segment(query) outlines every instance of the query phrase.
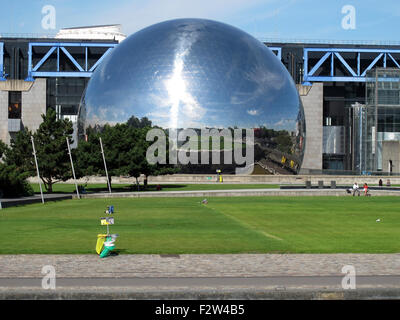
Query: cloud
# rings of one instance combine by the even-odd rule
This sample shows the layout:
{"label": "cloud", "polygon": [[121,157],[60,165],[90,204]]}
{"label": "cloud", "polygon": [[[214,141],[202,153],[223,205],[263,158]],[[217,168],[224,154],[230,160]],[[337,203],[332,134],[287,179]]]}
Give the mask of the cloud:
{"label": "cloud", "polygon": [[286,2],[282,5],[278,7],[276,7],[272,10],[265,11],[261,11],[257,14],[256,14],[252,17],[254,21],[267,20],[281,15],[282,13],[283,12],[288,10],[289,8],[298,3],[298,0],[291,0],[287,2]]}
{"label": "cloud", "polygon": [[274,126],[279,127],[290,127],[294,125],[295,124],[295,120],[291,119],[284,119],[282,118],[281,120],[275,123],[274,122]]}
{"label": "cloud", "polygon": [[259,111],[255,109],[251,109],[247,110],[247,113],[252,116],[254,116],[259,115]]}
{"label": "cloud", "polygon": [[129,35],[143,28],[162,21],[180,18],[203,18],[223,21],[229,17],[261,4],[267,4],[277,0],[205,0],[199,1],[171,0],[167,1],[163,0],[151,0],[149,1],[136,1],[125,4],[125,6],[120,5],[113,10],[111,10],[100,17],[99,20],[119,23],[123,25],[124,32]]}

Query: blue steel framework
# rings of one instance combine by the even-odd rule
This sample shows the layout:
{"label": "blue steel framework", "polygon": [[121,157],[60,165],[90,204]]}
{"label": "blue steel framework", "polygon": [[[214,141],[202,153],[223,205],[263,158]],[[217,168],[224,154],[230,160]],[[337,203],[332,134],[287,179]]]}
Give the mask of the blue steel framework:
{"label": "blue steel framework", "polygon": [[[34,77],[91,77],[93,71],[102,61],[111,50],[116,47],[117,44],[107,43],[69,43],[61,42],[57,43],[51,42],[47,43],[43,42],[29,42],[28,59],[28,77],[24,80],[29,81],[34,81]],[[106,52],[102,56],[89,70],[88,67],[88,47],[108,48]],[[59,70],[59,66],[60,50],[64,53],[76,67],[77,71],[64,72]],[[85,47],[85,67],[81,66],[67,50],[68,47]],[[55,51],[57,55],[57,69],[53,71],[38,71],[41,66],[45,63]],[[32,60],[33,50],[34,47],[50,47],[49,51],[44,55],[40,61],[33,66]],[[268,47],[272,52],[277,55],[278,59],[281,60],[281,47]],[[0,43],[0,58],[2,58],[2,50],[3,48],[2,43]],[[1,59],[0,63],[2,63]]]}
{"label": "blue steel framework", "polygon": [[[366,73],[375,66],[377,66],[379,61],[382,60],[382,64],[380,67],[386,68],[389,59],[394,66],[400,69],[400,62],[393,57],[393,54],[400,54],[400,50],[390,49],[374,49],[340,48],[309,48],[305,47],[303,51],[304,67],[303,84],[309,85],[313,82],[366,82]],[[47,42],[30,42],[28,53],[28,77],[24,80],[29,81],[33,81],[35,77],[91,77],[94,70],[102,61],[109,52],[119,44],[115,43],[91,43]],[[88,68],[88,48],[108,48],[99,60],[90,68]],[[64,53],[75,66],[77,70],[66,72],[59,70],[60,50]],[[83,47],[85,50],[85,65],[81,66],[67,49],[69,47]],[[57,68],[53,71],[39,71],[40,67],[45,63],[55,51],[57,55]],[[34,47],[50,47],[49,51],[43,56],[41,60],[34,65],[32,59]],[[4,52],[4,43],[0,41],[0,81],[6,80],[6,75],[3,70]],[[361,69],[360,58],[363,53],[375,55],[368,67]],[[319,68],[330,58],[330,75],[320,75],[316,74]],[[356,54],[357,66],[352,68],[342,55],[344,53]],[[349,75],[345,76],[339,75],[335,75],[335,57],[342,67],[347,70]],[[311,66],[309,52],[321,53],[322,55],[315,65]],[[269,46],[269,48],[281,61],[282,55],[282,47]]]}
{"label": "blue steel framework", "polygon": [[[106,56],[118,43],[75,43],[61,42],[57,43],[53,42],[45,43],[47,42],[29,42],[28,59],[28,77],[24,80],[29,81],[34,81],[34,77],[91,77],[94,70],[103,60]],[[108,48],[98,61],[90,68],[88,68],[88,48],[92,48]],[[60,55],[60,51],[62,51],[74,65],[77,69],[77,71],[64,72],[59,70]],[[85,65],[81,66],[66,48],[70,47],[80,47],[85,49]],[[57,55],[57,65],[56,70],[43,72],[37,70],[45,63],[55,51]],[[49,51],[45,54],[39,62],[34,67],[32,62],[33,48],[35,47],[50,47]]]}
{"label": "blue steel framework", "polygon": [[[383,58],[383,63],[381,67],[386,68],[388,59],[390,59],[396,67],[400,69],[400,64],[391,54],[399,54],[400,50],[382,49],[358,49],[336,48],[304,48],[304,71],[303,84],[307,85],[311,85],[311,82],[315,81],[322,82],[329,82],[333,81],[338,82],[366,82],[366,73],[375,66],[377,66],[379,61]],[[334,61],[336,56],[343,68],[349,72],[350,76],[338,76],[334,74],[335,68]],[[330,75],[328,76],[317,75],[315,74],[322,64],[330,58]],[[371,63],[362,71],[360,62],[362,53],[372,54],[375,56]],[[357,58],[357,65],[356,69],[352,68],[344,58],[343,59],[342,53],[349,53],[356,54]],[[315,65],[309,70],[309,52],[316,52],[324,54]]]}
{"label": "blue steel framework", "polygon": [[4,74],[4,43],[2,42],[0,42],[0,81],[5,81],[6,79],[6,74]]}

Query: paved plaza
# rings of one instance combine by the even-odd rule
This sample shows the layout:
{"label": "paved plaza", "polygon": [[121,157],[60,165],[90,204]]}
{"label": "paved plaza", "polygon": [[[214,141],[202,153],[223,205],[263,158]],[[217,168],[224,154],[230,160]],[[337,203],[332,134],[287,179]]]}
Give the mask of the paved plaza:
{"label": "paved plaza", "polygon": [[66,278],[77,277],[81,278],[102,277],[207,277],[257,277],[280,276],[335,276],[342,275],[342,267],[346,265],[354,266],[358,275],[400,275],[400,254],[226,254],[222,255],[214,254],[155,255],[119,255],[101,259],[94,253],[93,255],[0,255],[0,278],[15,277],[42,277],[41,270],[44,265],[52,265],[56,268],[57,277]]}
{"label": "paved plaza", "polygon": [[[54,298],[69,299],[122,299],[158,299],[162,298],[183,299],[198,299],[207,298],[224,299],[228,298],[243,299],[304,299],[385,298],[400,298],[400,254],[262,254],[186,255],[119,255],[101,259],[96,255],[0,255],[0,299],[48,299]],[[343,277],[342,268],[349,265],[355,267],[357,290],[344,290],[342,286]],[[45,290],[41,287],[43,278],[42,267],[52,265],[56,273],[56,290]]]}

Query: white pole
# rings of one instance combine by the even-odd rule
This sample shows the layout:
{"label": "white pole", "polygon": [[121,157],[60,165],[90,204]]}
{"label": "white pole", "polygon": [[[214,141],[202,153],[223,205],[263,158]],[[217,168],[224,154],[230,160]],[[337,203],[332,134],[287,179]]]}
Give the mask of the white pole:
{"label": "white pole", "polygon": [[37,172],[37,176],[39,183],[40,190],[41,194],[42,203],[44,204],[43,190],[42,189],[41,183],[39,170],[38,166],[38,162],[37,160],[35,147],[34,142],[33,136],[31,136],[31,140],[33,149],[33,153],[35,161]]}
{"label": "white pole", "polygon": [[111,187],[109,181],[108,173],[106,163],[104,152],[103,148],[102,141],[101,137],[99,137],[101,147],[101,151],[103,159],[105,170],[106,175],[107,179],[107,183],[110,195],[112,193],[111,191]]}
{"label": "white pole", "polygon": [[80,195],[79,194],[77,182],[74,168],[70,146],[68,137],[66,137],[68,149],[68,153],[70,158],[72,171],[75,184],[77,196],[79,200],[80,199]]}

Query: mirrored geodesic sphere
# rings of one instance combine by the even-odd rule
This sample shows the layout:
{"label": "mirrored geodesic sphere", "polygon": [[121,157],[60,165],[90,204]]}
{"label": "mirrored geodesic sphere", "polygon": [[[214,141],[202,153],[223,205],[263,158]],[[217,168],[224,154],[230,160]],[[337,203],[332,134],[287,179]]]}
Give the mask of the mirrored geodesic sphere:
{"label": "mirrored geodesic sphere", "polygon": [[137,32],[126,39],[111,52],[96,69],[89,82],[82,100],[80,111],[80,122],[83,127],[126,122],[132,116],[139,118],[147,117],[153,124],[166,129],[197,128],[240,128],[253,129],[256,149],[255,155],[258,168],[266,173],[284,173],[297,172],[301,165],[305,141],[305,123],[303,109],[294,83],[286,69],[274,54],[262,43],[248,34],[236,28],[219,22],[201,19],[177,19],[156,24]]}

